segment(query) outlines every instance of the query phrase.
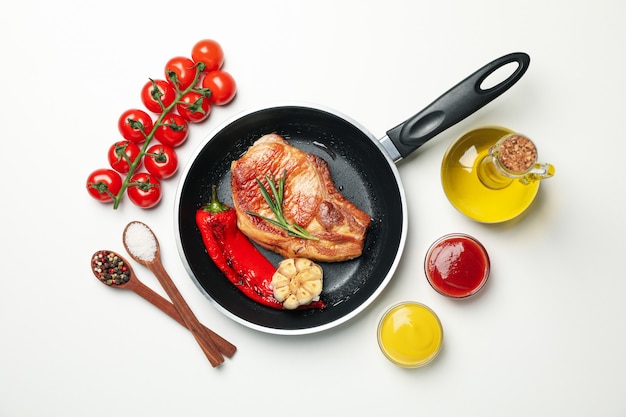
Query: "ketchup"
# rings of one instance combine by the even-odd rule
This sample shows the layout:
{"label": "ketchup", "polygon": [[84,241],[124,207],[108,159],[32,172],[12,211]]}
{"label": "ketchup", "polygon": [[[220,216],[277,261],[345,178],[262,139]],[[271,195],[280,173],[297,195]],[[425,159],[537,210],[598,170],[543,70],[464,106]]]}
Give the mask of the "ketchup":
{"label": "ketchup", "polygon": [[463,234],[451,234],[442,237],[433,244],[428,251],[425,261],[425,270],[428,281],[435,290],[444,295],[455,298],[465,298],[477,293],[484,285],[488,279],[490,268],[490,263],[488,255],[483,245],[474,238]]}

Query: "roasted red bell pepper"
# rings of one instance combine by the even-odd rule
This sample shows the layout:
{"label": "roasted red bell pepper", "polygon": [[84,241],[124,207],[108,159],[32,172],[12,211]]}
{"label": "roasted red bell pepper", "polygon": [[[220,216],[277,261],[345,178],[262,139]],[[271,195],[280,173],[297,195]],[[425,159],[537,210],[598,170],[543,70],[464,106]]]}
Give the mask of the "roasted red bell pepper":
{"label": "roasted red bell pepper", "polygon": [[[276,268],[253,244],[237,227],[236,211],[231,207],[220,202],[217,197],[216,187],[213,185],[211,202],[198,210],[196,214],[196,223],[199,229],[206,249],[211,259],[227,278],[231,282],[248,297],[264,305],[278,309],[283,309],[283,305],[274,298],[271,286],[272,276],[276,272]],[[325,303],[320,300],[299,308],[325,308]]]}

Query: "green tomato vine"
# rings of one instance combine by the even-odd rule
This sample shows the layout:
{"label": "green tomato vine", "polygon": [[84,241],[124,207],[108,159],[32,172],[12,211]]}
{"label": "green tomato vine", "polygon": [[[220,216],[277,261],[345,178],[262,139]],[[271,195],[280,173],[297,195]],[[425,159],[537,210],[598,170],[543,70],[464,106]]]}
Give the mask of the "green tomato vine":
{"label": "green tomato vine", "polygon": [[122,186],[118,193],[113,197],[113,208],[117,210],[126,190],[130,186],[141,186],[141,184],[135,184],[131,180],[147,151],[157,129],[163,125],[163,120],[171,110],[175,108],[177,104],[181,103],[181,98],[191,91],[197,91],[201,96],[197,101],[188,107],[191,112],[196,111],[201,105],[198,101],[210,99],[211,94],[211,90],[204,88],[198,88],[196,85],[205,66],[203,62],[196,62],[195,67],[196,71],[194,79],[190,86],[183,90],[179,90],[177,77],[175,72],[169,71],[167,75],[169,80],[176,90],[176,97],[174,101],[166,107],[161,100],[161,93],[156,89],[152,91],[153,96],[160,104],[162,111],[148,134],[143,133],[144,128],[143,124],[135,120],[129,120],[129,125],[134,128],[139,130],[145,135],[145,140],[140,149],[139,156],[133,161],[129,160],[125,154],[122,155],[127,161],[129,165],[129,171],[122,182]]}

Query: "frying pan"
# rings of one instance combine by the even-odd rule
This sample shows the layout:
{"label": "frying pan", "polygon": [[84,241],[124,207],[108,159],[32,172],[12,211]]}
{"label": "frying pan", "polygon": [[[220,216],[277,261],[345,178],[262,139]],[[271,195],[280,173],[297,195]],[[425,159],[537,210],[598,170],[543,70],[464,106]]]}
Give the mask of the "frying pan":
{"label": "frying pan", "polygon": [[[405,193],[395,164],[433,137],[476,111],[503,93],[520,79],[527,70],[531,58],[525,53],[513,53],[494,60],[455,86],[419,113],[387,132],[386,136],[379,140],[354,120],[334,110],[318,106],[291,104],[272,106],[247,111],[224,123],[208,136],[191,157],[181,176],[177,191],[174,223],[178,250],[186,270],[201,292],[222,312],[240,324],[268,333],[292,335],[319,332],[336,326],[349,320],[365,309],[383,290],[391,279],[402,255],[407,233],[407,214]],[[244,296],[217,268],[206,253],[195,219],[196,211],[211,200],[211,185],[217,185],[219,200],[231,205],[230,166],[232,161],[241,157],[257,138],[269,133],[278,133],[303,151],[318,155],[327,161],[336,186],[346,197],[371,216],[372,223],[367,233],[362,256],[351,261],[336,263],[321,263],[324,273],[323,299],[328,306],[324,309],[309,309],[290,311],[273,309],[259,304]],[[517,63],[516,69],[505,80],[490,88],[483,88],[486,79],[497,70],[511,63]],[[261,249],[267,258],[276,266],[281,259],[277,254]]]}

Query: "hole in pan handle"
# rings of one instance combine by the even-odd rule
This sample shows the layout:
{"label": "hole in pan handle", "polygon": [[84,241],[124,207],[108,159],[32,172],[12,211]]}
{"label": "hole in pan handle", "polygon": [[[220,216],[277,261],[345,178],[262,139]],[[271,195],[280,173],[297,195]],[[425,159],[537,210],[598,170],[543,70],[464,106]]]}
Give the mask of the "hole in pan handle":
{"label": "hole in pan handle", "polygon": [[[449,90],[424,109],[401,124],[388,131],[387,135],[403,158],[407,156],[433,137],[474,113],[513,86],[525,74],[530,62],[530,57],[526,53],[516,52],[501,57],[484,66]],[[505,79],[493,86],[486,89],[482,87],[488,77],[501,68],[512,63],[517,63],[515,71]]]}

